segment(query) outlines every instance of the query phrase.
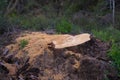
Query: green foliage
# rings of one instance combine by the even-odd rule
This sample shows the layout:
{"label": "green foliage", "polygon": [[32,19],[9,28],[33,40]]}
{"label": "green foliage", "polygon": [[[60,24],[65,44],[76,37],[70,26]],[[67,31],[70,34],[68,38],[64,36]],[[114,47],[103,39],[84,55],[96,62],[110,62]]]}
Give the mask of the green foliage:
{"label": "green foliage", "polygon": [[70,33],[72,30],[72,24],[70,22],[63,18],[64,19],[62,19],[57,23],[56,27],[56,31],[59,33]]}
{"label": "green foliage", "polygon": [[20,16],[15,13],[11,13],[8,17],[8,21],[12,24],[17,25],[19,25],[21,20],[23,19],[23,16]]}
{"label": "green foliage", "polygon": [[94,8],[94,12],[98,14],[96,15],[101,15],[101,16],[106,14],[110,12],[110,8],[109,10],[108,7],[107,7],[109,3],[108,4],[107,0],[99,0],[97,4]]}
{"label": "green foliage", "polygon": [[64,10],[64,13],[68,15],[69,14],[71,14],[77,12],[81,10],[93,11],[94,7],[96,7],[96,5],[98,1],[96,0],[76,0],[70,1],[72,0],[66,0],[64,3],[65,6],[63,6]]}
{"label": "green foliage", "polygon": [[[120,44],[116,44],[116,43],[114,43],[113,41],[111,49],[108,55],[111,57],[114,62],[114,63],[118,70],[120,71]],[[120,72],[119,73],[120,73]],[[120,75],[120,74],[119,75]]]}
{"label": "green foliage", "polygon": [[75,19],[74,19],[73,23],[77,25],[79,25],[79,26],[83,32],[91,32],[93,30],[97,30],[105,28],[105,27],[102,26],[104,25],[99,25],[99,24],[95,18],[93,17],[81,16],[79,17]]}
{"label": "green foliage", "polygon": [[7,0],[0,0],[0,14],[4,14],[3,13],[5,10],[7,4]]}
{"label": "green foliage", "polygon": [[7,30],[11,30],[11,26],[7,19],[5,17],[1,16],[0,17],[0,34],[4,34],[2,33],[9,31]]}
{"label": "green foliage", "polygon": [[97,31],[99,30],[93,30],[93,34],[97,37],[103,40],[104,41],[108,41],[106,42],[111,41],[112,43],[112,44],[111,48],[108,53],[108,55],[113,61],[112,65],[114,65],[119,71],[119,76],[120,74],[120,31],[116,29],[110,27],[110,28],[102,30]]}
{"label": "green foliage", "polygon": [[28,41],[24,39],[22,41],[21,39],[19,46],[20,44],[20,49],[23,49],[25,46],[26,48],[26,46],[28,43]]}
{"label": "green foliage", "polygon": [[82,30],[85,31],[89,32],[93,30],[93,29],[97,29],[101,28],[96,26],[98,26],[97,23],[93,22],[89,22],[87,23],[83,26],[81,26]]}
{"label": "green foliage", "polygon": [[29,0],[29,3],[28,1],[25,7],[26,10],[30,9],[37,4],[35,0]]}
{"label": "green foliage", "polygon": [[120,40],[120,36],[119,38],[120,32],[120,31],[116,29],[112,28],[114,27],[108,27],[110,28],[106,28],[99,30],[93,29],[92,32],[95,36],[103,40],[104,41],[110,41],[119,42]]}
{"label": "green foliage", "polygon": [[13,14],[9,17],[9,21],[14,24],[17,25],[22,26],[20,27],[24,29],[35,30],[36,31],[45,29],[49,27],[50,25],[51,27],[51,22],[52,24],[51,19],[46,18],[44,15],[34,16],[29,16],[19,15]]}
{"label": "green foliage", "polygon": [[35,17],[28,19],[21,20],[20,24],[24,27],[23,28],[27,29],[38,30],[44,29],[48,27],[49,26],[49,22],[44,16],[42,17]]}
{"label": "green foliage", "polygon": [[104,41],[108,41],[112,39],[112,35],[109,35],[111,34],[107,31],[101,31],[93,30],[93,34],[97,37]]}
{"label": "green foliage", "polygon": [[66,15],[71,14],[77,12],[80,10],[79,5],[80,4],[72,4],[68,6],[66,6],[66,7],[64,11],[66,12],[64,12]]}

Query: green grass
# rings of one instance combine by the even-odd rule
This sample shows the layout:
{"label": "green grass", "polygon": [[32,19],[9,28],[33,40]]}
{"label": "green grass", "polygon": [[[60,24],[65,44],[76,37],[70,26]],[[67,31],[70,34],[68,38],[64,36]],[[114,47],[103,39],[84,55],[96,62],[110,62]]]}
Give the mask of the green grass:
{"label": "green grass", "polygon": [[112,45],[112,46],[108,54],[108,55],[112,60],[112,65],[115,66],[118,71],[119,74],[118,74],[120,77],[120,41],[119,43],[115,43],[113,40]]}
{"label": "green grass", "polygon": [[108,28],[96,30],[93,29],[92,32],[95,36],[103,40],[104,41],[110,41],[119,42],[120,40],[120,31],[116,29],[115,29],[112,27],[108,27]]}
{"label": "green grass", "polygon": [[28,43],[28,41],[24,39],[22,41],[21,39],[19,46],[20,44],[20,49],[23,49],[25,46],[26,48],[26,46]]}
{"label": "green grass", "polygon": [[110,49],[108,53],[108,57],[110,57],[111,58],[113,62],[112,65],[116,67],[118,70],[120,76],[120,31],[116,29],[112,28],[107,28],[109,29],[99,30],[93,30],[93,34],[97,37],[104,41],[108,42],[111,41],[112,43],[111,49]]}
{"label": "green grass", "polygon": [[59,33],[70,33],[72,30],[72,25],[73,27],[72,23],[71,23],[67,20],[63,18],[62,20],[61,18],[61,20],[57,22],[56,27],[56,31]]}
{"label": "green grass", "polygon": [[47,18],[46,16],[42,15],[35,16],[31,15],[32,16],[28,15],[30,16],[26,15],[28,16],[23,15],[19,15],[13,14],[9,16],[9,22],[13,24],[13,25],[17,25],[21,27],[19,28],[27,29],[28,30],[32,30],[36,31],[45,29],[51,26],[52,22],[52,20]]}

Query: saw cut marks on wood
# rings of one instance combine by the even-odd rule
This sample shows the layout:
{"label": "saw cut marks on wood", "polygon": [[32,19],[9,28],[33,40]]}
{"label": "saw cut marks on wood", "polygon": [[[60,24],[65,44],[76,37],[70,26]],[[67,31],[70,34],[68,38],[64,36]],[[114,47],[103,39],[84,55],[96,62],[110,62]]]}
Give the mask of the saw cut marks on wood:
{"label": "saw cut marks on wood", "polygon": [[82,34],[76,35],[75,36],[69,35],[66,37],[64,38],[66,39],[59,41],[61,40],[58,40],[52,41],[52,45],[53,44],[55,49],[60,49],[70,47],[79,45],[89,41],[90,39],[90,34],[86,33]]}

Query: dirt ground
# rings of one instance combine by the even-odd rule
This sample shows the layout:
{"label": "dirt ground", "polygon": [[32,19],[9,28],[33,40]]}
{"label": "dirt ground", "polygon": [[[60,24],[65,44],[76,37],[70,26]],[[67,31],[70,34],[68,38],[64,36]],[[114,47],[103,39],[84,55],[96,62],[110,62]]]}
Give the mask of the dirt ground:
{"label": "dirt ground", "polygon": [[[18,34],[13,34],[5,36],[1,36],[0,41],[1,41],[5,38],[4,42],[5,41],[6,45],[0,47],[0,80],[119,80],[117,76],[117,72],[113,66],[112,67],[110,59],[107,56],[107,52],[108,52],[110,48],[110,44],[102,41],[94,37],[89,41],[81,45],[66,48],[62,49],[55,49],[50,46],[50,43],[55,40],[62,41],[69,35],[62,35],[48,34],[40,32],[22,32]],[[26,40],[29,42],[28,43],[22,50],[20,47],[20,41],[22,40]],[[1,42],[1,46],[2,44],[3,42]],[[7,38],[7,42],[6,40]]]}

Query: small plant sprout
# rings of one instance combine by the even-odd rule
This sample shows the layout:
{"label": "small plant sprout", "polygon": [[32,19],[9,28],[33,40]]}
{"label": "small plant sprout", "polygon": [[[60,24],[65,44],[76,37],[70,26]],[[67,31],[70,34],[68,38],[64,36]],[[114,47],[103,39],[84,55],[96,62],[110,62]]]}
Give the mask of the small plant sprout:
{"label": "small plant sprout", "polygon": [[23,39],[23,40],[20,41],[20,49],[24,49],[22,48],[26,47],[27,43],[28,45],[28,40]]}

